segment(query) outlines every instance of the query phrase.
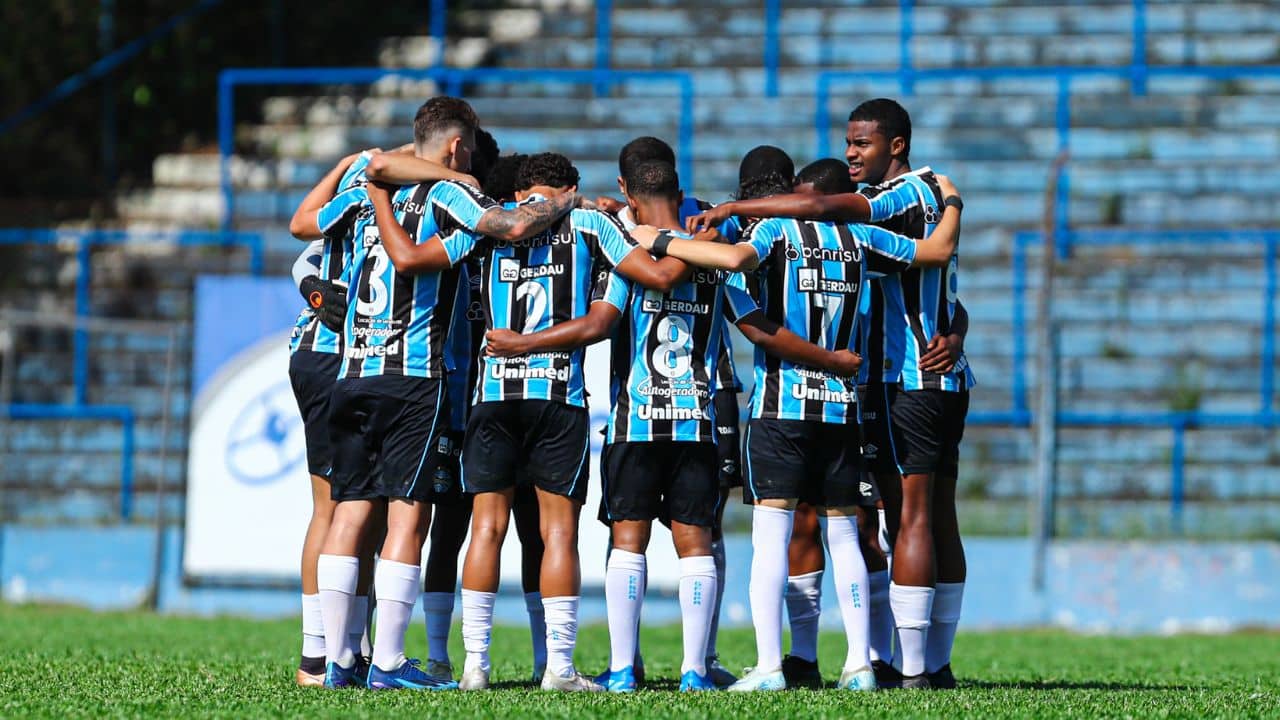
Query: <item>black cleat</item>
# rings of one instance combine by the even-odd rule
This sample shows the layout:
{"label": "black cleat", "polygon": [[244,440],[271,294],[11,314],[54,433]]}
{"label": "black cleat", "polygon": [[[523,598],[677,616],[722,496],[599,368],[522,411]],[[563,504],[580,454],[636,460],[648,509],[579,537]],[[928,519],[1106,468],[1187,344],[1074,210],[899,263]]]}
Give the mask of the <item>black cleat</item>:
{"label": "black cleat", "polygon": [[877,684],[881,689],[890,688],[896,688],[901,685],[902,677],[901,673],[889,663],[882,660],[874,660],[871,665],[876,677]]}
{"label": "black cleat", "polygon": [[925,672],[920,674],[912,676],[902,676],[900,687],[905,690],[907,689],[914,690],[927,690],[932,688],[929,677]]}
{"label": "black cleat", "polygon": [[952,671],[949,663],[935,671],[927,674],[930,685],[933,689],[951,690],[957,688],[957,683]]}
{"label": "black cleat", "polygon": [[817,662],[807,660],[791,655],[786,655],[782,662],[782,670],[788,689],[804,688],[818,690],[823,688],[823,683]]}

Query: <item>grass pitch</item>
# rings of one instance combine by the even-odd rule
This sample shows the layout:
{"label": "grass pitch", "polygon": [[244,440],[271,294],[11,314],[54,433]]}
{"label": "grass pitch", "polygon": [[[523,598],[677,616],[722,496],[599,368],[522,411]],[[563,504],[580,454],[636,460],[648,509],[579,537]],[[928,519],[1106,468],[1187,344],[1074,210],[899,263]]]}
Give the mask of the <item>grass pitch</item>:
{"label": "grass pitch", "polygon": [[[645,629],[642,640],[650,683],[636,695],[571,696],[538,692],[527,681],[530,670],[528,631],[519,627],[498,628],[493,637],[494,678],[500,689],[483,694],[302,690],[291,684],[299,642],[298,622],[168,617],[141,613],[94,613],[77,609],[0,605],[0,717],[272,717],[468,718],[565,717],[678,718],[947,717],[1280,717],[1280,635],[1265,633],[1207,636],[1106,638],[1049,631],[965,633],[957,640],[954,666],[962,688],[957,691],[850,693],[832,690],[734,695],[723,693],[675,694],[680,648],[678,627]],[[607,631],[594,625],[581,631],[577,659],[583,671],[596,672],[607,660]],[[749,629],[723,631],[719,649],[727,665],[735,670],[754,659],[754,642]],[[830,682],[837,676],[844,651],[843,635],[823,635],[821,664]],[[422,626],[410,628],[410,655],[425,651]],[[451,651],[456,663],[462,655],[456,624]]]}

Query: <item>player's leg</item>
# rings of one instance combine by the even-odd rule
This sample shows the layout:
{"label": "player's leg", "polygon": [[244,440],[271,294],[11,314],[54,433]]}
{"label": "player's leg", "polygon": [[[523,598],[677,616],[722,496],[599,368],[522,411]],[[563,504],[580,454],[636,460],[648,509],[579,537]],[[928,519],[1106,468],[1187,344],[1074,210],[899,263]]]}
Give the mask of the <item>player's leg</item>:
{"label": "player's leg", "polygon": [[533,682],[540,682],[546,667],[546,631],[545,616],[540,589],[540,577],[543,549],[536,493],[531,483],[523,483],[516,488],[512,509],[518,537],[521,544],[521,580],[526,608],[529,619],[533,658]]}
{"label": "player's leg", "polygon": [[847,652],[838,685],[841,689],[865,691],[876,689],[877,685],[869,656],[869,632],[870,616],[868,603],[869,587],[867,567],[864,560],[859,528],[867,525],[866,508],[874,509],[879,496],[874,484],[864,472],[859,427],[855,424],[824,424],[819,450],[821,474],[814,502],[819,506],[836,596],[846,634]]}
{"label": "player's leg", "polygon": [[318,557],[332,519],[335,503],[332,499],[328,476],[332,471],[333,460],[328,428],[330,400],[340,358],[335,354],[300,351],[291,355],[289,373],[290,381],[303,423],[312,498],[312,512],[303,542],[300,573],[302,589],[303,631],[301,659],[295,678],[298,686],[323,686],[325,667],[325,638],[316,577]]}
{"label": "player's leg", "polygon": [[374,505],[363,535],[359,550],[359,573],[357,579],[356,593],[352,603],[347,632],[349,648],[359,657],[358,666],[362,674],[366,675],[372,654],[372,644],[370,636],[374,611],[372,594],[376,555],[386,536],[386,522],[387,504],[385,499],[379,499]]}
{"label": "player's leg", "polygon": [[898,636],[903,688],[928,688],[928,680],[925,674],[925,655],[936,582],[936,561],[932,527],[934,472],[939,458],[940,438],[937,432],[940,415],[940,390],[899,391],[894,398],[891,414],[895,440],[900,443],[898,449],[899,463],[902,468],[900,526],[895,540],[890,599]]}
{"label": "player's leg", "polygon": [[471,535],[462,572],[462,634],[466,653],[460,687],[465,690],[488,689],[490,665],[489,646],[493,623],[493,608],[499,584],[501,547],[507,532],[515,489],[520,448],[516,433],[518,429],[517,402],[487,402],[475,405],[470,413],[461,462],[464,492],[473,493]]}
{"label": "player's leg", "polygon": [[610,526],[610,547],[607,557],[605,581],[606,602],[610,640],[609,669],[595,680],[611,692],[634,692],[638,682],[634,665],[638,650],[639,623],[647,581],[647,564],[645,554],[649,542],[652,522],[660,508],[660,478],[663,467],[657,442],[618,442],[605,445],[601,458],[602,492],[602,520]]}
{"label": "player's leg", "polygon": [[744,499],[752,504],[752,555],[749,597],[757,648],[757,664],[753,670],[729,688],[733,691],[780,690],[786,687],[781,668],[782,611],[787,575],[787,553],[796,507],[806,470],[808,422],[753,419],[749,422],[745,442],[746,465]]}
{"label": "player's leg", "polygon": [[669,519],[672,536],[680,567],[679,595],[682,620],[683,656],[681,668],[681,691],[700,691],[717,689],[708,673],[707,650],[714,615],[718,581],[715,561],[712,555],[712,528],[716,521],[720,504],[719,479],[717,470],[718,454],[714,443],[706,442],[667,442],[665,466],[657,478],[661,488],[662,514]]}
{"label": "player's leg", "polygon": [[450,433],[448,445],[448,467],[444,473],[437,473],[433,483],[433,501],[438,509],[431,527],[431,538],[425,569],[422,602],[428,646],[427,674],[439,680],[451,680],[453,671],[448,652],[448,638],[453,616],[457,585],[459,556],[470,522],[472,497],[462,493],[459,480],[460,467],[458,457],[461,451],[462,433]]}
{"label": "player's leg", "polygon": [[956,685],[950,666],[951,651],[960,618],[967,568],[956,512],[956,486],[958,474],[959,448],[968,407],[968,392],[946,393],[944,426],[948,431],[935,486],[933,510],[933,530],[937,563],[937,583],[926,650],[926,671],[934,688],[951,689]]}
{"label": "player's leg", "polygon": [[727,687],[738,679],[719,661],[718,642],[718,632],[725,588],[725,575],[727,565],[722,527],[724,511],[734,490],[743,486],[741,435],[739,431],[740,415],[738,393],[722,389],[716,391],[712,398],[715,406],[716,438],[719,466],[720,497],[712,534],[712,556],[716,566],[717,579],[715,603],[708,643],[706,664],[710,679],[719,687]]}
{"label": "player's leg", "polygon": [[572,691],[602,691],[602,687],[578,672],[572,660],[577,635],[581,580],[578,547],[578,523],[589,480],[589,439],[588,416],[585,408],[547,401],[527,400],[521,402],[521,420],[528,472],[537,490],[541,532],[544,548],[540,572],[540,585],[547,629],[547,667],[541,686],[545,690]]}
{"label": "player's leg", "polygon": [[817,646],[821,605],[821,586],[825,568],[821,531],[817,509],[809,503],[800,503],[797,507],[788,552],[788,573],[785,599],[791,633],[791,650],[783,660],[782,668],[789,687],[820,688],[822,683],[817,661]]}
{"label": "player's leg", "polygon": [[447,453],[442,454],[440,441],[444,426],[444,385],[439,379],[378,377],[377,389],[385,395],[370,423],[383,436],[380,457],[382,494],[387,497],[387,532],[381,548],[374,579],[374,591],[378,603],[377,622],[368,686],[377,689],[448,689],[457,687],[454,682],[434,680],[404,654],[405,637],[421,590],[420,570],[423,546],[430,528],[434,477],[438,468],[447,460]]}
{"label": "player's leg", "polygon": [[872,383],[859,388],[862,412],[864,445],[863,458],[881,497],[876,514],[876,534],[870,533],[870,521],[865,529],[860,526],[860,540],[868,570],[870,623],[870,656],[879,687],[890,687],[900,682],[900,675],[893,665],[893,645],[895,627],[890,601],[889,561],[892,549],[892,538],[896,536],[901,507],[901,472],[898,466],[890,416],[891,388],[881,383]]}

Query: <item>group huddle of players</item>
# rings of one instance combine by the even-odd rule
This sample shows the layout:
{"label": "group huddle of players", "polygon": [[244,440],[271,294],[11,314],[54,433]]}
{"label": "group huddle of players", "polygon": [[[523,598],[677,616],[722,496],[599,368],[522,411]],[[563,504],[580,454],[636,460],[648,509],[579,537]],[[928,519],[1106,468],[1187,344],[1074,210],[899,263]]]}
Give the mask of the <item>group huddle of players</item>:
{"label": "group huddle of players", "polygon": [[[533,678],[544,690],[629,692],[644,680],[637,630],[646,586],[646,550],[655,518],[669,526],[679,561],[683,645],[680,690],[823,688],[816,658],[821,579],[829,562],[849,646],[837,687],[848,689],[955,687],[949,661],[965,582],[964,556],[954,514],[958,453],[972,380],[962,349],[968,319],[956,297],[956,257],[962,202],[947,177],[909,166],[911,127],[907,111],[890,99],[866,101],[849,115],[846,160],[819,160],[797,173],[785,151],[762,145],[743,157],[735,199],[715,206],[682,196],[672,148],[653,136],[636,138],[619,155],[621,200],[580,196],[577,169],[560,154],[502,155],[465,100],[441,96],[427,101],[415,115],[412,143],[392,152],[364,151],[342,159],[305,197],[290,223],[293,235],[311,241],[293,271],[307,304],[295,329],[289,373],[304,421],[314,507],[303,550],[303,648],[297,683],[333,687],[485,690],[501,546],[514,515],[533,642]],[[586,345],[611,340],[610,410],[602,459],[600,520],[611,527],[605,587],[610,643],[609,667],[592,679],[573,665],[580,589],[577,524],[589,481],[590,436],[583,366]],[[738,679],[719,662],[716,641],[726,562],[720,528],[725,503],[737,486],[753,510],[749,597],[758,650],[755,666]],[[739,380],[733,361],[729,323],[756,347],[746,432],[739,441]],[[461,626],[466,656],[457,682],[447,650],[461,545],[470,536],[461,574]],[[404,656],[404,637],[420,594],[430,649],[425,663]],[[783,604],[791,617],[792,647],[782,656]],[[369,643],[370,596],[376,598],[377,632]]]}

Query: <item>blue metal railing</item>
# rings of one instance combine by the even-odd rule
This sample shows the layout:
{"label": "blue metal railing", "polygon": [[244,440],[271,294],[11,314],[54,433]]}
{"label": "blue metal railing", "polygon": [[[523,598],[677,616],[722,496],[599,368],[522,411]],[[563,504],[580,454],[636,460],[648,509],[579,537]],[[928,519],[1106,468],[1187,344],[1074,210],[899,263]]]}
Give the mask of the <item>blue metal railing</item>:
{"label": "blue metal railing", "polygon": [[[1022,79],[1039,79],[1056,83],[1055,126],[1059,151],[1071,151],[1071,119],[1072,81],[1081,78],[1109,77],[1135,82],[1134,69],[1129,66],[1048,66],[1042,67],[1020,66],[992,66],[988,67],[907,69],[852,71],[822,71],[816,78],[814,121],[817,157],[831,157],[829,106],[834,83],[861,80],[897,81],[904,94],[911,94],[917,82],[944,82],[959,79],[987,80]],[[1183,77],[1222,81],[1264,77],[1271,78],[1280,77],[1280,65],[1232,66],[1144,66],[1142,70],[1142,84],[1150,77]],[[1055,233],[1065,237],[1068,230],[1070,194],[1070,178],[1069,163],[1064,163],[1059,179],[1055,207]],[[1070,249],[1070,242],[1058,242],[1058,254],[1065,259]],[[1137,85],[1131,85],[1131,90],[1136,93]]]}
{"label": "blue metal railing", "polygon": [[435,45],[435,56],[433,60],[433,66],[439,68],[445,65],[446,38],[447,32],[447,0],[431,0],[430,4],[429,31]]}
{"label": "blue metal railing", "polygon": [[529,82],[580,85],[611,85],[630,82],[677,84],[680,90],[680,117],[678,129],[678,163],[682,184],[686,187],[694,187],[694,114],[693,109],[694,87],[690,73],[675,71],[643,71],[510,68],[432,68],[410,69],[358,68],[310,68],[288,69],[241,68],[224,70],[219,74],[218,107],[218,128],[221,163],[221,190],[223,201],[222,229],[229,231],[233,224],[235,197],[230,172],[230,160],[233,148],[235,87],[243,85],[368,85],[390,76],[418,80],[429,80],[444,84],[448,93],[459,95],[463,83]]}
{"label": "blue metal railing", "polygon": [[84,421],[103,420],[120,422],[122,431],[120,473],[121,480],[119,506],[122,519],[128,521],[132,515],[135,436],[135,415],[130,407],[111,405],[70,405],[14,403],[0,405],[0,416],[21,420],[61,420]]}

